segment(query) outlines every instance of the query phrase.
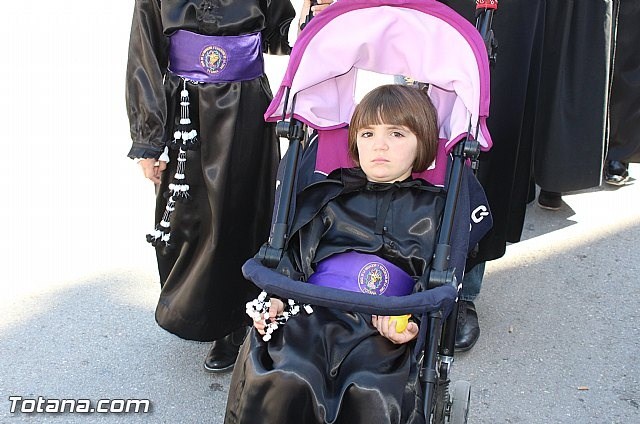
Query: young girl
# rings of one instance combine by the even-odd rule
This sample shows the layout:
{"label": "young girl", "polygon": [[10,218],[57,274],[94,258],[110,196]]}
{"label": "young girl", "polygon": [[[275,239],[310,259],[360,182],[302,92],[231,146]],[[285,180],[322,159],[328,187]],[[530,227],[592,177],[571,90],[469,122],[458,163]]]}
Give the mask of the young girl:
{"label": "young girl", "polygon": [[[326,180],[313,184],[301,193],[285,255],[277,269],[292,279],[309,283],[378,295],[399,296],[412,293],[417,282],[429,269],[444,200],[441,190],[411,175],[426,169],[435,158],[438,135],[436,111],[425,92],[409,86],[389,85],[379,87],[368,94],[356,108],[349,128],[349,152],[359,167],[334,171]],[[257,321],[238,358],[230,387],[225,423],[423,423],[416,364],[411,348],[419,327],[412,321],[404,329],[396,330],[396,317],[378,316],[314,307],[314,313],[297,315],[276,331],[268,342],[262,341],[267,321]],[[284,302],[272,297],[269,311],[270,321],[284,312]]]}

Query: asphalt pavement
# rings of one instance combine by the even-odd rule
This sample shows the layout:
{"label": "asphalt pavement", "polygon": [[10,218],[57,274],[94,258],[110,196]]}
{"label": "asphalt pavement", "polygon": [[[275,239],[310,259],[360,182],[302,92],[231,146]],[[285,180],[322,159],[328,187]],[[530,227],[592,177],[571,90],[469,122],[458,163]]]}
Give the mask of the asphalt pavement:
{"label": "asphalt pavement", "polygon": [[[88,20],[86,5],[75,0],[62,11],[56,3],[22,3],[5,7],[6,16],[29,16],[29,32],[20,32],[20,43],[15,42],[20,20],[9,20],[0,30],[0,51],[21,66],[20,72],[6,66],[0,68],[6,91],[0,102],[0,128],[5,129],[5,153],[0,178],[4,185],[0,213],[0,422],[129,423],[222,423],[230,375],[207,375],[201,366],[210,344],[184,341],[158,328],[153,317],[159,290],[153,252],[143,238],[153,224],[153,189],[133,162],[125,158],[130,143],[124,105],[124,72],[131,4],[112,4]],[[471,423],[640,423],[639,306],[640,302],[640,164],[629,168],[634,179],[623,188],[604,186],[564,196],[564,206],[554,213],[530,204],[521,242],[509,246],[504,257],[488,264],[482,293],[476,302],[483,334],[472,351],[456,356],[452,378],[472,383]],[[95,407],[100,399],[112,400],[110,407],[118,412],[126,399],[149,400],[148,413],[35,413],[39,398],[42,409],[55,410],[55,399],[82,399]],[[283,61],[271,61],[272,81],[277,82]],[[76,401],[80,411],[86,402]]]}

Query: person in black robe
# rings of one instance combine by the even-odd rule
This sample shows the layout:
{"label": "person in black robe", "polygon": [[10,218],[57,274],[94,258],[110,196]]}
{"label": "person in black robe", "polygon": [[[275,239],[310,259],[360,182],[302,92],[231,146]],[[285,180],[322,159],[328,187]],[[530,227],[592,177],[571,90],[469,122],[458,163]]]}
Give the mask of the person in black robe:
{"label": "person in black robe", "polygon": [[156,227],[146,238],[155,246],[161,287],[155,318],[160,326],[184,339],[214,342],[205,362],[205,369],[213,372],[226,370],[232,367],[249,322],[245,313],[245,302],[256,295],[256,288],[242,277],[241,267],[245,260],[251,257],[268,236],[279,150],[273,124],[266,124],[262,116],[272,97],[262,58],[262,53],[289,54],[288,33],[295,11],[289,0],[195,0],[191,1],[159,0],[136,0],[130,38],[126,85],[126,101],[133,144],[128,156],[139,160],[144,172],[157,186]]}
{"label": "person in black robe", "polygon": [[546,2],[545,25],[539,102],[535,113],[534,180],[541,189],[537,204],[545,209],[556,210],[562,206],[560,194],[599,186],[602,181],[602,165],[606,154],[607,116],[615,17],[613,0],[591,0],[579,2]]}
{"label": "person in black robe", "polygon": [[[599,185],[603,160],[606,123],[606,109],[612,29],[612,0],[593,0],[570,2],[550,0],[511,0],[500,2],[492,24],[498,46],[496,62],[491,71],[491,108],[487,122],[494,144],[490,152],[481,154],[477,176],[487,195],[494,219],[493,227],[481,241],[478,250],[469,258],[460,302],[456,346],[459,351],[470,350],[480,335],[478,316],[473,302],[481,290],[485,262],[503,257],[508,243],[520,242],[527,204],[535,199],[535,182],[543,189],[541,203],[553,202],[553,208],[559,208],[560,192],[584,189]],[[439,0],[475,23],[475,0]]]}
{"label": "person in black robe", "polygon": [[[361,168],[335,170],[326,179],[313,184],[300,193],[289,239],[277,270],[293,280],[359,292],[383,295],[402,286],[402,295],[410,294],[429,270],[445,199],[443,190],[411,176],[411,172],[424,170],[433,161],[438,136],[436,113],[425,91],[408,86],[388,85],[376,88],[365,96],[354,112],[349,131],[349,153]],[[417,379],[417,359],[412,349],[419,324],[412,322],[403,330],[396,331],[396,317],[383,317],[314,306],[312,314],[297,314],[274,332],[267,331],[269,324],[259,314],[238,358],[229,391],[225,424],[274,423],[423,423],[421,391]],[[468,250],[469,218],[452,237],[452,256],[465,258]],[[285,303],[272,297],[268,308],[270,321],[283,314]],[[392,274],[368,274],[370,264],[380,264]],[[412,136],[417,150],[406,149]],[[400,172],[388,171],[398,163]]]}
{"label": "person in black robe", "polygon": [[631,0],[620,0],[617,24],[613,72],[613,78],[610,97],[610,129],[607,159],[604,169],[605,182],[617,186],[624,185],[629,179],[628,167],[629,163],[640,163],[640,55],[637,48],[640,43],[640,2]]}

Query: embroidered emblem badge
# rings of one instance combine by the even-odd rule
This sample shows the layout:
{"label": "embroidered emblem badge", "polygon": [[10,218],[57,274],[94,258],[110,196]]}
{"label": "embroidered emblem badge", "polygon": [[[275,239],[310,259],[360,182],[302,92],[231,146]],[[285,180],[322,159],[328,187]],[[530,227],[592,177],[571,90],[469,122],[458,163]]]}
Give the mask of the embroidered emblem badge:
{"label": "embroidered emblem badge", "polygon": [[385,292],[389,284],[389,271],[384,265],[378,262],[370,262],[363,266],[358,273],[358,285],[361,292],[376,295],[380,295]]}
{"label": "embroidered emblem badge", "polygon": [[202,51],[200,57],[200,62],[205,71],[211,74],[216,74],[222,71],[226,67],[228,58],[225,50],[217,46],[206,46]]}

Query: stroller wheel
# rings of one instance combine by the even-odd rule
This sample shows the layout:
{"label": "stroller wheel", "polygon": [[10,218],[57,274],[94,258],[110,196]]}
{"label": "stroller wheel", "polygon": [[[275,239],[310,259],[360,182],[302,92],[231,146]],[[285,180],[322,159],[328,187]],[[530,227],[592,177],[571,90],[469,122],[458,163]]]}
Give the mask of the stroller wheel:
{"label": "stroller wheel", "polygon": [[455,381],[451,388],[451,406],[449,420],[449,424],[466,424],[469,409],[471,389],[470,383],[466,381]]}

